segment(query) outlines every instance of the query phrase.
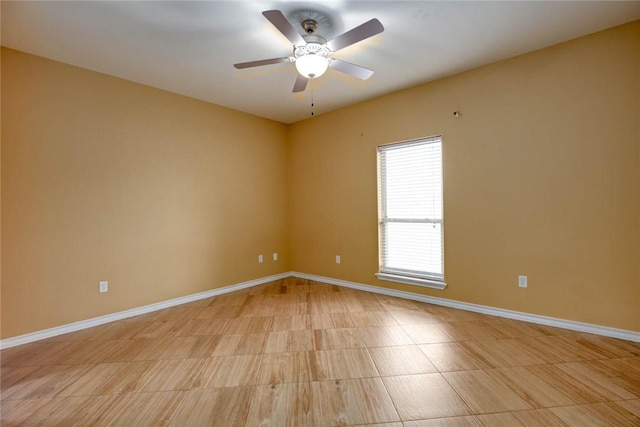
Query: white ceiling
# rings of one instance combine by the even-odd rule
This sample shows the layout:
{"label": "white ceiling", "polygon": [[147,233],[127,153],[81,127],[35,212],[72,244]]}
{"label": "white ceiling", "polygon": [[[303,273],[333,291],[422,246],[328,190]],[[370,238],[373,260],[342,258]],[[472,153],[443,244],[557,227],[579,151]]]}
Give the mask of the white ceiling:
{"label": "white ceiling", "polygon": [[[200,99],[285,123],[289,123],[310,117],[312,91],[316,115],[348,105],[618,25],[640,19],[640,1],[590,1],[570,2],[548,1],[321,1],[315,2],[275,1],[77,1],[2,1],[1,41],[4,46]],[[337,52],[335,57],[375,70],[374,76],[364,82],[332,70],[310,82],[305,93],[291,93],[296,74],[294,64],[279,64],[237,71],[234,63],[291,55],[291,44],[260,13],[272,9],[279,9],[288,17],[305,15],[299,11],[311,11],[323,18],[317,33],[330,39],[372,18],[378,18],[386,28],[383,33]],[[291,18],[292,24],[301,30],[296,18]]]}

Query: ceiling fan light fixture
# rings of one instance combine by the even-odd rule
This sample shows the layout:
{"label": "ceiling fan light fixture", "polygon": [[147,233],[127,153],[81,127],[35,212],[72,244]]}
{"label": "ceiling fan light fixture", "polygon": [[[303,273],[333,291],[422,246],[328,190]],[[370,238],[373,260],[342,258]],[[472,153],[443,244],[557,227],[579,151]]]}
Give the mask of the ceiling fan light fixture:
{"label": "ceiling fan light fixture", "polygon": [[312,79],[322,76],[328,70],[329,61],[326,57],[319,55],[310,53],[296,58],[295,65],[298,72],[305,77]]}
{"label": "ceiling fan light fixture", "polygon": [[312,11],[295,12],[304,14],[301,24],[306,35],[301,35],[280,10],[262,11],[263,16],[269,20],[274,27],[293,44],[293,56],[238,63],[234,64],[234,68],[241,69],[274,64],[294,62],[298,73],[292,92],[295,93],[304,91],[309,80],[322,76],[330,66],[334,70],[365,81],[373,74],[372,70],[331,57],[333,53],[381,33],[384,29],[380,21],[374,18],[328,41],[320,35],[316,34],[319,22],[327,22],[322,13],[318,14]]}

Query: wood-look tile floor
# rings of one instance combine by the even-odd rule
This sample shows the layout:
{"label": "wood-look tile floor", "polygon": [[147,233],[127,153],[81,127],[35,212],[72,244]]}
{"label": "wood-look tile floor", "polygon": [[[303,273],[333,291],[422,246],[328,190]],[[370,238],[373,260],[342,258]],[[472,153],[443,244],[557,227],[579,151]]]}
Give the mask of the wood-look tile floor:
{"label": "wood-look tile floor", "polygon": [[640,426],[640,344],[515,321],[292,278],[9,349],[1,352],[1,425],[6,426],[113,426],[299,426],[372,425],[393,427],[446,426]]}

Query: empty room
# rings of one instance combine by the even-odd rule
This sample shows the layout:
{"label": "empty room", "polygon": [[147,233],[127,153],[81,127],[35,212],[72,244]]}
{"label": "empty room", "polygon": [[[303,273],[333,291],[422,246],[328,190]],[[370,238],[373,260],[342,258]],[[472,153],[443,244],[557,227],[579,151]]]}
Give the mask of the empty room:
{"label": "empty room", "polygon": [[1,1],[0,422],[2,426],[598,426],[640,426],[640,1],[322,1],[53,1]]}

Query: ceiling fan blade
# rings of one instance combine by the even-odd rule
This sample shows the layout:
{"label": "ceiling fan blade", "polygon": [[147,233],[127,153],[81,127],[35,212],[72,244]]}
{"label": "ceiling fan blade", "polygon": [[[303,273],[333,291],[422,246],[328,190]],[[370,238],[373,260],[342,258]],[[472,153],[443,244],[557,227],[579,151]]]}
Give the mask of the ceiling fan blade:
{"label": "ceiling fan blade", "polygon": [[280,31],[292,44],[297,46],[302,45],[306,45],[305,41],[302,37],[282,13],[281,11],[277,10],[271,10],[262,12],[263,15]]}
{"label": "ceiling fan blade", "polygon": [[299,73],[297,73],[297,77],[293,88],[293,93],[302,92],[305,90],[309,79],[305,77]]}
{"label": "ceiling fan blade", "polygon": [[372,70],[347,62],[336,59],[331,59],[329,64],[329,68],[345,73],[351,76],[362,80],[366,80],[373,75],[374,72]]}
{"label": "ceiling fan blade", "polygon": [[289,62],[292,60],[288,57],[284,57],[280,58],[276,58],[254,61],[246,62],[234,64],[235,69],[242,69],[261,66],[274,64],[281,63]]}
{"label": "ceiling fan blade", "polygon": [[327,45],[334,52],[373,36],[384,31],[384,28],[378,19],[374,18],[348,31],[328,42]]}

